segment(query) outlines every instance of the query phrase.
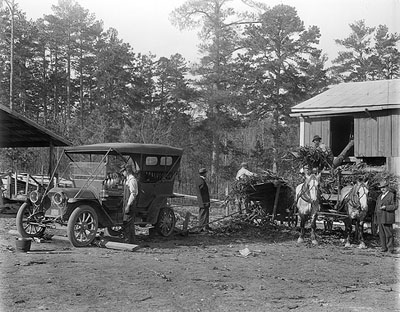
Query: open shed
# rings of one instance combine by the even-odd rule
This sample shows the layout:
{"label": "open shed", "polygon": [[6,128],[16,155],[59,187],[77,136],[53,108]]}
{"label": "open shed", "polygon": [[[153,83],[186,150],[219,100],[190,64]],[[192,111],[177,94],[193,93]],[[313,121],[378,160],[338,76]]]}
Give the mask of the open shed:
{"label": "open shed", "polygon": [[[7,107],[0,104],[0,148],[14,148],[37,147],[49,147],[49,166],[48,171],[53,172],[54,156],[54,148],[58,146],[67,146],[71,145],[71,142],[40,125],[16,112],[11,110]],[[30,182],[34,178],[28,174],[22,175],[17,172],[7,175],[7,190],[5,193],[5,204],[13,205],[14,201],[18,204],[19,201],[24,199],[29,190]],[[18,197],[22,191],[24,196]],[[0,209],[3,204],[4,203],[0,202]]]}
{"label": "open shed", "polygon": [[399,146],[400,114],[400,79],[343,83],[331,87],[326,91],[293,107],[291,116],[300,118],[300,145],[312,145],[312,137],[317,134],[321,136],[325,144],[331,148],[334,156],[338,156],[350,141],[354,139],[354,145],[347,156],[358,158],[372,165],[386,165],[388,170],[396,174],[400,174],[400,150]]}

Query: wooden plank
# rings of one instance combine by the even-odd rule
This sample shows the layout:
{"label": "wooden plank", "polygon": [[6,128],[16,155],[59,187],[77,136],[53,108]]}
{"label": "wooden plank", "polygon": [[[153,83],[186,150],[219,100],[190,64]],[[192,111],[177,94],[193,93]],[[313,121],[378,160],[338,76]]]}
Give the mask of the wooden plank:
{"label": "wooden plank", "polygon": [[367,147],[370,143],[368,140],[369,118],[365,118],[364,116],[358,115],[354,120],[354,135],[355,145],[354,152],[356,157],[363,157],[368,155],[368,152]]}
{"label": "wooden plank", "polygon": [[304,121],[304,146],[310,145],[311,139],[310,141],[311,131],[311,120],[310,118],[306,118]]}
{"label": "wooden plank", "polygon": [[399,136],[400,130],[400,112],[397,111],[396,113],[393,113],[391,117],[392,125],[391,146],[392,144],[391,156],[394,157],[400,157],[400,146],[399,148],[400,142]]}
{"label": "wooden plank", "polygon": [[378,115],[376,119],[377,121],[377,139],[376,144],[377,148],[376,155],[377,156],[387,157],[391,155],[391,144],[392,140],[391,137],[391,117],[386,111],[385,113],[379,114]]}
{"label": "wooden plank", "polygon": [[104,246],[105,247],[109,249],[120,250],[133,251],[137,250],[140,246],[139,245],[123,243],[113,242],[109,241],[105,243]]}

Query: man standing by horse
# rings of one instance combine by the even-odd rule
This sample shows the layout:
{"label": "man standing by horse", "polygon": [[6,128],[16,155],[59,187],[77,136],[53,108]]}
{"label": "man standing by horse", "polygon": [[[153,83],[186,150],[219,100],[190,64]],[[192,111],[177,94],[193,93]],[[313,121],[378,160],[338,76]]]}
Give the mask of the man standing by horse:
{"label": "man standing by horse", "polygon": [[394,253],[394,240],[393,225],[395,222],[395,211],[397,208],[396,199],[394,193],[389,190],[387,180],[380,181],[379,187],[382,194],[377,198],[375,210],[375,221],[378,226],[379,235],[380,239],[381,251],[384,252],[388,251],[390,253]]}

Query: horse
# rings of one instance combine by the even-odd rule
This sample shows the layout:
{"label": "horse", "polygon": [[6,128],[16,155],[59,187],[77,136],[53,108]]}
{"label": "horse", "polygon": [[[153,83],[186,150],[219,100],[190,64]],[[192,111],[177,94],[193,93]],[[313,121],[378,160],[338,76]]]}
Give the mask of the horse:
{"label": "horse", "polygon": [[298,212],[300,219],[300,234],[297,242],[301,244],[304,240],[305,225],[308,219],[311,218],[311,238],[312,244],[317,245],[318,243],[315,236],[316,224],[318,213],[320,209],[319,204],[319,181],[321,176],[321,172],[317,174],[313,173],[311,175],[307,175],[304,183],[301,184],[296,187],[296,204]]}
{"label": "horse", "polygon": [[344,205],[346,209],[347,216],[344,220],[345,226],[345,230],[347,234],[346,242],[344,247],[351,247],[350,238],[352,231],[352,225],[355,220],[355,238],[359,243],[359,248],[366,248],[363,237],[364,220],[367,215],[368,211],[368,195],[369,191],[368,186],[368,182],[358,181],[354,186],[350,185],[346,186],[341,190],[339,199],[340,201],[340,205]]}

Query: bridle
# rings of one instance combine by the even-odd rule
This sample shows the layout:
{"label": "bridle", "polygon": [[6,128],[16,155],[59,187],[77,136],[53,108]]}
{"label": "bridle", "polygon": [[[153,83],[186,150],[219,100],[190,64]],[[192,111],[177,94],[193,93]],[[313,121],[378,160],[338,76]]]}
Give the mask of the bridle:
{"label": "bridle", "polygon": [[[353,207],[357,209],[361,210],[361,199],[365,196],[367,200],[368,189],[367,186],[364,182],[361,182],[361,183],[354,185],[348,195],[347,202]],[[360,192],[362,189],[362,194],[359,194],[359,190]]]}
{"label": "bridle", "polygon": [[[312,173],[308,179],[303,183],[300,194],[298,195],[297,202],[299,198],[301,198],[308,203],[315,205],[315,204],[318,200],[318,178],[313,174]],[[311,190],[315,189],[317,195],[315,200],[314,201],[311,197]],[[309,183],[313,181],[316,181],[316,183]]]}

